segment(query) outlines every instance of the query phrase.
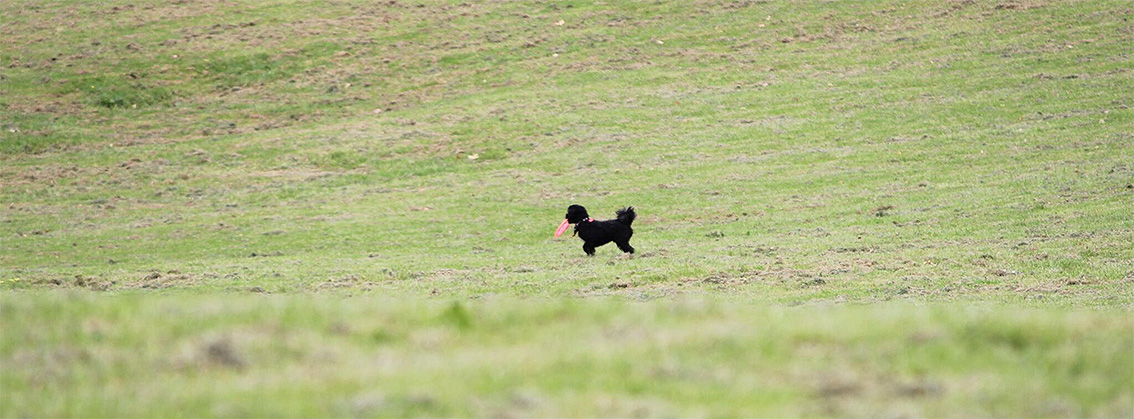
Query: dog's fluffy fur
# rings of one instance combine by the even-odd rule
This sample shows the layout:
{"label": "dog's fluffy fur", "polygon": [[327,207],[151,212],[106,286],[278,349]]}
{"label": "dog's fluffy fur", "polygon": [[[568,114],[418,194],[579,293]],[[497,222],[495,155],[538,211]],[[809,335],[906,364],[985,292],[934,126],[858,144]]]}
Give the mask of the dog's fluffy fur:
{"label": "dog's fluffy fur", "polygon": [[628,243],[633,233],[631,225],[637,215],[633,207],[624,208],[616,212],[617,218],[612,220],[598,221],[591,219],[584,207],[580,205],[571,205],[568,209],[566,215],[568,222],[575,225],[575,232],[584,242],[583,249],[589,257],[595,255],[595,248],[611,242],[615,243],[622,252],[633,254],[636,250]]}

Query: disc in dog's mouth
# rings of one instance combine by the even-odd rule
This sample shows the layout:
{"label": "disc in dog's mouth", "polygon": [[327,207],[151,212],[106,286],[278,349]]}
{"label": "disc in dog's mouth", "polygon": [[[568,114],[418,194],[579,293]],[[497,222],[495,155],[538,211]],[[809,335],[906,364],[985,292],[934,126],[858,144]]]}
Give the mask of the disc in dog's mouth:
{"label": "disc in dog's mouth", "polygon": [[554,236],[557,237],[561,236],[566,230],[569,226],[570,224],[569,222],[566,218],[557,229],[555,232]]}

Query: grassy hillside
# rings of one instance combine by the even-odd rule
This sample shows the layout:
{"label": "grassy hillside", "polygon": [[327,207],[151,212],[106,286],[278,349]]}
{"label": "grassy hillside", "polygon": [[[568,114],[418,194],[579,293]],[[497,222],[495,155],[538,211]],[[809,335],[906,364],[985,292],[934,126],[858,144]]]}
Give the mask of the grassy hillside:
{"label": "grassy hillside", "polygon": [[[8,2],[5,8],[3,177],[6,278],[28,283],[71,282],[77,274],[116,290],[150,286],[217,289],[257,286],[269,291],[300,291],[343,282],[418,295],[496,293],[574,295],[599,282],[628,284],[617,292],[657,296],[683,292],[676,284],[716,279],[740,292],[788,300],[918,298],[1041,298],[1092,305],[1130,304],[1131,279],[1134,231],[1130,93],[1129,8],[1106,2],[992,4],[722,3],[679,6],[644,3],[587,4],[303,3],[285,7],[266,3],[86,3]],[[639,207],[638,259],[617,259],[612,248],[587,261],[578,242],[549,235],[569,203],[584,203],[600,218],[627,204]]]}
{"label": "grassy hillside", "polygon": [[[380,375],[404,387],[377,390],[386,409],[353,411],[334,400],[295,402],[303,415],[491,414],[515,387],[532,389],[545,403],[520,415],[629,415],[642,399],[650,416],[749,413],[797,415],[1131,415],[1130,354],[1134,349],[1130,312],[1134,302],[1134,117],[1130,108],[1134,8],[1121,1],[806,2],[802,1],[585,2],[327,1],[14,1],[0,2],[0,304],[4,368],[1,415],[159,414],[175,409],[201,415],[279,414],[279,406],[242,403],[245,410],[208,410],[220,392],[280,380],[276,397],[312,391],[295,383],[289,352],[317,357],[326,347],[304,346],[340,318],[345,329],[368,334],[382,322],[353,326],[354,316],[406,319],[388,352],[425,364],[485,355],[460,370],[413,378],[411,371],[352,371],[375,350],[345,333],[331,339],[340,353],[316,381],[352,394]],[[734,375],[699,390],[699,380],[679,375],[673,387],[637,386],[609,368],[729,368],[740,349],[674,347],[650,340],[639,352],[589,345],[591,334],[624,317],[640,321],[644,335],[707,340],[716,316],[677,308],[700,301],[726,313],[722,324],[752,325],[737,336],[740,347],[771,345],[776,372],[753,383]],[[213,333],[232,334],[237,351],[261,351],[268,360],[243,369],[196,372],[197,363],[140,377],[119,356],[136,347],[145,362],[166,363],[164,351],[190,348]],[[608,245],[588,259],[576,238],[551,236],[571,203],[583,204],[599,219],[628,204],[638,208],[633,258]],[[477,316],[516,320],[518,336],[501,325],[465,331],[474,344],[464,353],[451,341],[425,350],[401,340],[455,303]],[[545,371],[595,368],[602,384],[570,393],[572,378],[522,378],[522,369],[504,369],[507,378],[464,386],[452,383],[502,367],[511,355],[531,357]],[[295,305],[295,324],[266,315],[180,326],[156,313],[186,313],[201,305],[224,313]],[[830,369],[859,386],[828,410],[800,407],[824,396],[793,380]],[[943,336],[942,349],[978,353],[975,365],[898,344],[919,329],[895,318],[923,319]],[[779,341],[774,333],[813,333],[835,360],[828,366],[788,358],[808,345]],[[938,390],[910,402],[880,383],[890,374],[907,381],[940,376]],[[705,409],[739,382],[776,389],[768,399]],[[995,319],[1004,334],[1043,341],[1006,350],[969,333]],[[413,379],[448,383],[423,407],[414,402]],[[275,337],[250,324],[295,330],[300,348],[268,346]],[[82,329],[92,320],[119,332],[91,350]],[[110,402],[144,389],[163,403],[121,405]],[[839,361],[848,338],[871,356],[866,362]],[[570,312],[554,331],[535,331],[548,310]],[[923,370],[897,370],[879,353],[918,360]],[[589,342],[539,357],[560,335]],[[584,368],[570,360],[579,354],[610,357]],[[454,396],[463,390],[497,395],[485,402]],[[800,317],[777,326],[753,320],[772,315]],[[1076,366],[1029,371],[1029,361]],[[188,391],[217,375],[226,386]],[[49,361],[7,368],[59,355],[60,376]],[[60,334],[37,335],[33,318]],[[1078,344],[1082,332],[1113,335]],[[78,392],[87,385],[110,382],[104,391]],[[596,400],[608,391],[633,397]],[[162,388],[168,374],[189,374]],[[525,348],[501,348],[501,339]],[[687,364],[704,352],[705,364]]]}

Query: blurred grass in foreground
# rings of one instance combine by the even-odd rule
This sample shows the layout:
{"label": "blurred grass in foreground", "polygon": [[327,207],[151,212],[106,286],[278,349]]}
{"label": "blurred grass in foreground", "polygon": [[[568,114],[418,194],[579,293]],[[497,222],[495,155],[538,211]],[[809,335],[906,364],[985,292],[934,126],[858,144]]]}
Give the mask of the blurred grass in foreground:
{"label": "blurred grass in foreground", "polygon": [[0,416],[601,416],[1077,416],[1130,417],[1134,400],[1133,320],[1128,312],[1016,309],[996,306],[914,305],[763,307],[707,299],[636,303],[605,299],[555,301],[494,299],[454,302],[296,296],[99,296],[90,292],[50,292],[0,296],[0,317],[5,337],[0,344]]}

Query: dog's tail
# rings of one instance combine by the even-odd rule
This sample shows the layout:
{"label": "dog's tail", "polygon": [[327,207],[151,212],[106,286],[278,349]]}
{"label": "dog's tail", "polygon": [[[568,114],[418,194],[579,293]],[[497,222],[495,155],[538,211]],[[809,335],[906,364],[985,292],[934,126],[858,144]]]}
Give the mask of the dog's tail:
{"label": "dog's tail", "polygon": [[617,220],[623,224],[630,226],[636,217],[636,213],[633,207],[631,206],[617,211]]}

